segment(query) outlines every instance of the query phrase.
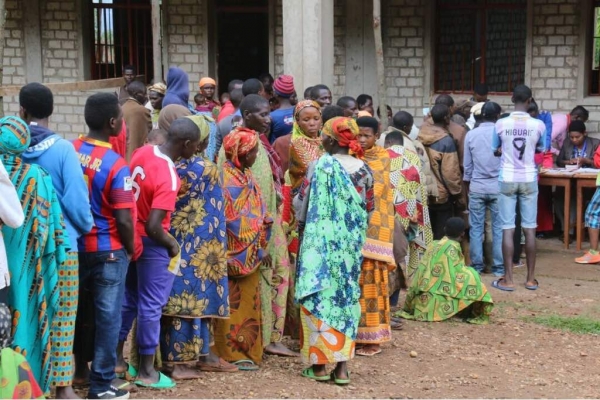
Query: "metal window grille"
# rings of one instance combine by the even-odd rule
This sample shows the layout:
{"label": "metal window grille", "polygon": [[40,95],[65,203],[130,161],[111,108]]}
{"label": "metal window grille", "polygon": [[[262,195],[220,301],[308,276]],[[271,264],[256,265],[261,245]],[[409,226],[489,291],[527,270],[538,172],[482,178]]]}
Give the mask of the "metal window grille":
{"label": "metal window grille", "polygon": [[524,83],[526,38],[526,2],[521,0],[437,0],[435,36],[436,45],[434,83],[436,92],[471,93],[476,83],[486,83],[492,93],[510,93],[515,86]]}
{"label": "metal window grille", "polygon": [[151,15],[150,0],[92,0],[92,14],[93,21],[90,21],[91,37],[93,42],[92,61],[92,79],[100,79],[113,78],[122,76],[122,66],[131,65],[135,66],[139,75],[143,75],[149,79],[153,76],[153,61]]}
{"label": "metal window grille", "polygon": [[592,10],[591,14],[592,22],[592,52],[591,69],[590,69],[588,94],[591,96],[600,96],[600,1],[596,0],[592,3]]}

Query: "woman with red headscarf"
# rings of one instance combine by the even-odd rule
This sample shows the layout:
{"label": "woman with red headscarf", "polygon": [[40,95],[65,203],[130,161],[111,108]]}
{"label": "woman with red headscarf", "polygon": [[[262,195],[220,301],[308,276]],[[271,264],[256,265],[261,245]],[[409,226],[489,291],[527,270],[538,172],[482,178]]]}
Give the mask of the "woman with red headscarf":
{"label": "woman with red headscarf", "polygon": [[223,145],[226,157],[221,177],[225,209],[227,244],[227,262],[230,305],[230,319],[217,320],[214,333],[215,345],[215,353],[227,361],[237,365],[240,370],[255,370],[262,361],[263,349],[261,326],[260,275],[258,271],[261,262],[269,262],[265,249],[269,239],[272,221],[261,198],[260,189],[250,169],[256,160],[258,152],[259,140],[257,132],[240,126],[225,137]]}

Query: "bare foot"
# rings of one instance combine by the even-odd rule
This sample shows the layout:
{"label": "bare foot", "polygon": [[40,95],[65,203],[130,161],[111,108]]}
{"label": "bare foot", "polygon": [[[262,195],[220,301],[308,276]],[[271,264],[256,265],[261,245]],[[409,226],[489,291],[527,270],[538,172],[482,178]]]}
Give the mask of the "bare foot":
{"label": "bare foot", "polygon": [[217,357],[216,360],[208,357],[204,357],[196,363],[196,368],[201,371],[208,372],[239,372],[239,368],[234,365],[229,363],[221,358]]}
{"label": "bare foot", "polygon": [[186,380],[197,379],[201,377],[202,375],[199,370],[190,366],[186,364],[175,364],[170,374],[171,378],[175,380]]}
{"label": "bare foot", "polygon": [[72,386],[67,386],[63,387],[56,387],[56,391],[55,398],[58,399],[81,399],[74,391]]}
{"label": "bare foot", "polygon": [[324,376],[328,375],[326,369],[326,365],[321,365],[313,364],[312,367],[314,375],[318,377]]}
{"label": "bare foot", "polygon": [[265,353],[284,357],[298,357],[301,355],[300,354],[291,350],[284,345],[280,342],[276,343],[271,343],[263,349]]}

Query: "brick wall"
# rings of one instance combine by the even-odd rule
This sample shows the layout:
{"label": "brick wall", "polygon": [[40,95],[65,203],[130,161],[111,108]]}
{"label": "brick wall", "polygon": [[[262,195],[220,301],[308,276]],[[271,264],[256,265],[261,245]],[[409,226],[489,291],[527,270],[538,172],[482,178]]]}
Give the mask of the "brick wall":
{"label": "brick wall", "polygon": [[[3,59],[4,69],[2,83],[4,85],[21,85],[25,83],[25,46],[23,38],[23,12],[22,5],[20,0],[6,0],[6,7],[7,10],[5,32],[5,45]],[[19,109],[17,96],[10,96],[3,99],[4,105],[4,111],[6,115],[13,115],[17,113]]]}
{"label": "brick wall", "polygon": [[206,8],[206,0],[169,0],[166,15],[169,22],[167,26],[168,41],[167,46],[168,62],[165,66],[165,72],[171,66],[178,66],[188,73],[190,84],[190,94],[192,99],[198,89],[198,83],[201,77],[205,76],[208,72],[208,67],[205,63],[205,56],[207,39],[206,34],[206,17],[203,12]]}
{"label": "brick wall", "polygon": [[389,0],[386,7],[382,9],[382,21],[384,48],[384,58],[388,101],[394,112],[401,110],[407,111],[417,118],[422,115],[425,80],[424,65],[425,60],[424,51],[424,21],[425,2],[430,0]]}

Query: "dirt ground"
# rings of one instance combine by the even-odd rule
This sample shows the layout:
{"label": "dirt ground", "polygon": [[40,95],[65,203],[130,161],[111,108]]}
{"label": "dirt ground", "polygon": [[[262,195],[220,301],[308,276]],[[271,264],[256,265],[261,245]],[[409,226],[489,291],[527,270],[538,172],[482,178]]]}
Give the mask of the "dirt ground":
{"label": "dirt ground", "polygon": [[[352,381],[348,387],[339,387],[331,383],[314,382],[300,376],[303,365],[299,359],[288,359],[271,356],[266,358],[260,371],[229,374],[206,373],[202,379],[179,383],[176,389],[165,391],[142,390],[132,394],[132,398],[431,398],[577,398],[600,397],[600,349],[598,336],[564,332],[526,321],[528,317],[547,315],[600,317],[600,297],[599,290],[600,266],[585,266],[572,263],[573,258],[582,252],[564,249],[557,239],[538,240],[538,279],[541,287],[536,291],[528,291],[521,284],[515,292],[507,293],[491,288],[492,275],[484,275],[484,281],[492,294],[495,305],[490,325],[476,326],[454,320],[438,323],[423,323],[406,321],[404,330],[393,334],[393,341],[383,347],[383,353],[374,357],[357,357],[349,363]],[[524,269],[516,269],[516,282],[525,282]],[[410,351],[417,351],[417,357],[411,358]]]}

